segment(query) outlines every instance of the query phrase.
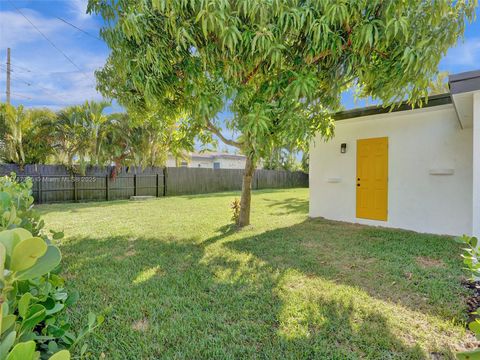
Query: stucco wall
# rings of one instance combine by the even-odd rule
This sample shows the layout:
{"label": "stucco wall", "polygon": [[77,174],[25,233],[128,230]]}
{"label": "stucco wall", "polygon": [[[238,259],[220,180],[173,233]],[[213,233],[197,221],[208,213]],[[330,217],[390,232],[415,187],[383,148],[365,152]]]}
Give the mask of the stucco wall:
{"label": "stucco wall", "polygon": [[188,167],[195,168],[209,168],[209,169],[213,168],[213,164],[211,160],[209,159],[196,158],[192,158],[188,163]]}
{"label": "stucco wall", "polygon": [[246,160],[242,158],[229,158],[226,157],[222,158],[216,158],[212,161],[217,162],[221,163],[220,164],[220,168],[223,169],[244,169]]}
{"label": "stucco wall", "polygon": [[473,123],[474,141],[473,152],[474,156],[473,177],[473,184],[474,184],[472,192],[473,192],[472,196],[473,200],[472,208],[473,214],[472,235],[480,237],[480,90],[473,95]]}
{"label": "stucco wall", "polygon": [[[326,142],[317,137],[310,147],[310,216],[366,224],[408,229],[423,232],[456,235],[472,232],[472,129],[461,129],[452,104],[429,108],[337,121],[335,138]],[[356,218],[356,140],[364,138],[385,137],[389,137],[388,221],[384,222]],[[453,175],[431,175],[430,170],[453,169]],[[340,153],[340,143],[347,143],[347,151],[344,155]]]}

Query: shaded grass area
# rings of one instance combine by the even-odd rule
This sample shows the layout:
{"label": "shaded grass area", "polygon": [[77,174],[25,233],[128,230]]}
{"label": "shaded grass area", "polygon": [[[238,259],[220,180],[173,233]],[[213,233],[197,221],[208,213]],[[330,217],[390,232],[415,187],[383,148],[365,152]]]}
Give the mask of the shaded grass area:
{"label": "shaded grass area", "polygon": [[308,189],[257,191],[253,197],[253,226],[237,232],[230,224],[229,204],[239,193],[224,193],[216,195],[161,198],[146,202],[127,202],[45,205],[41,206],[48,227],[65,231],[66,237],[61,245],[69,284],[81,292],[82,300],[73,316],[77,322],[91,309],[100,312],[108,308],[111,312],[97,337],[89,340],[92,357],[97,358],[103,353],[106,358],[121,359],[230,359],[247,358],[270,359],[428,359],[433,354],[452,359],[453,352],[466,344],[464,291],[460,284],[461,270],[458,245],[448,237],[421,234],[405,231],[376,228],[308,218]]}

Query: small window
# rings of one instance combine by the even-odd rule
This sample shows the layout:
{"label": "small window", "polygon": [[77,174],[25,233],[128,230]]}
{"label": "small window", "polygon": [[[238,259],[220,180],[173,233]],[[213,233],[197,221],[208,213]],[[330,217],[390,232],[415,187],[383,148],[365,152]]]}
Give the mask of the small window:
{"label": "small window", "polygon": [[214,162],[213,164],[213,168],[216,169],[220,169],[220,162]]}
{"label": "small window", "polygon": [[181,163],[181,167],[187,167],[188,165],[188,163],[186,161],[182,161]]}

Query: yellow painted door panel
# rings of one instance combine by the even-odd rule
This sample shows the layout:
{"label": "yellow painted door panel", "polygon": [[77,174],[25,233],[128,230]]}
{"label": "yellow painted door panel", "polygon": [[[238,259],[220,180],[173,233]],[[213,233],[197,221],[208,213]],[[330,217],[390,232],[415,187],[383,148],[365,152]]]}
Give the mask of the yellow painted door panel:
{"label": "yellow painted door panel", "polygon": [[388,209],[388,137],[383,138],[361,139],[357,141],[357,159],[356,204],[356,217],[361,218],[386,221]]}

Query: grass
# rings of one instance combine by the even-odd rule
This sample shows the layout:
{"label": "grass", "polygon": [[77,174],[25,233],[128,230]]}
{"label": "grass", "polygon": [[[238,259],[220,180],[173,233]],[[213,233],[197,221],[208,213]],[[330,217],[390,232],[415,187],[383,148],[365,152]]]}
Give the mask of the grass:
{"label": "grass", "polygon": [[97,337],[88,339],[93,358],[122,359],[234,359],[245,358],[268,359],[403,359],[449,358],[466,343],[464,298],[466,294],[459,282],[462,275],[458,246],[450,238],[404,231],[369,227],[308,218],[308,189],[257,191],[253,197],[252,226],[237,232],[231,227],[229,204],[237,193],[162,198],[144,202],[119,201],[106,203],[64,204],[39,206],[49,228],[65,230],[66,236],[61,245],[69,285],[81,291],[81,301],[72,317],[76,323],[84,321],[90,308],[97,313],[109,308],[110,312]]}

